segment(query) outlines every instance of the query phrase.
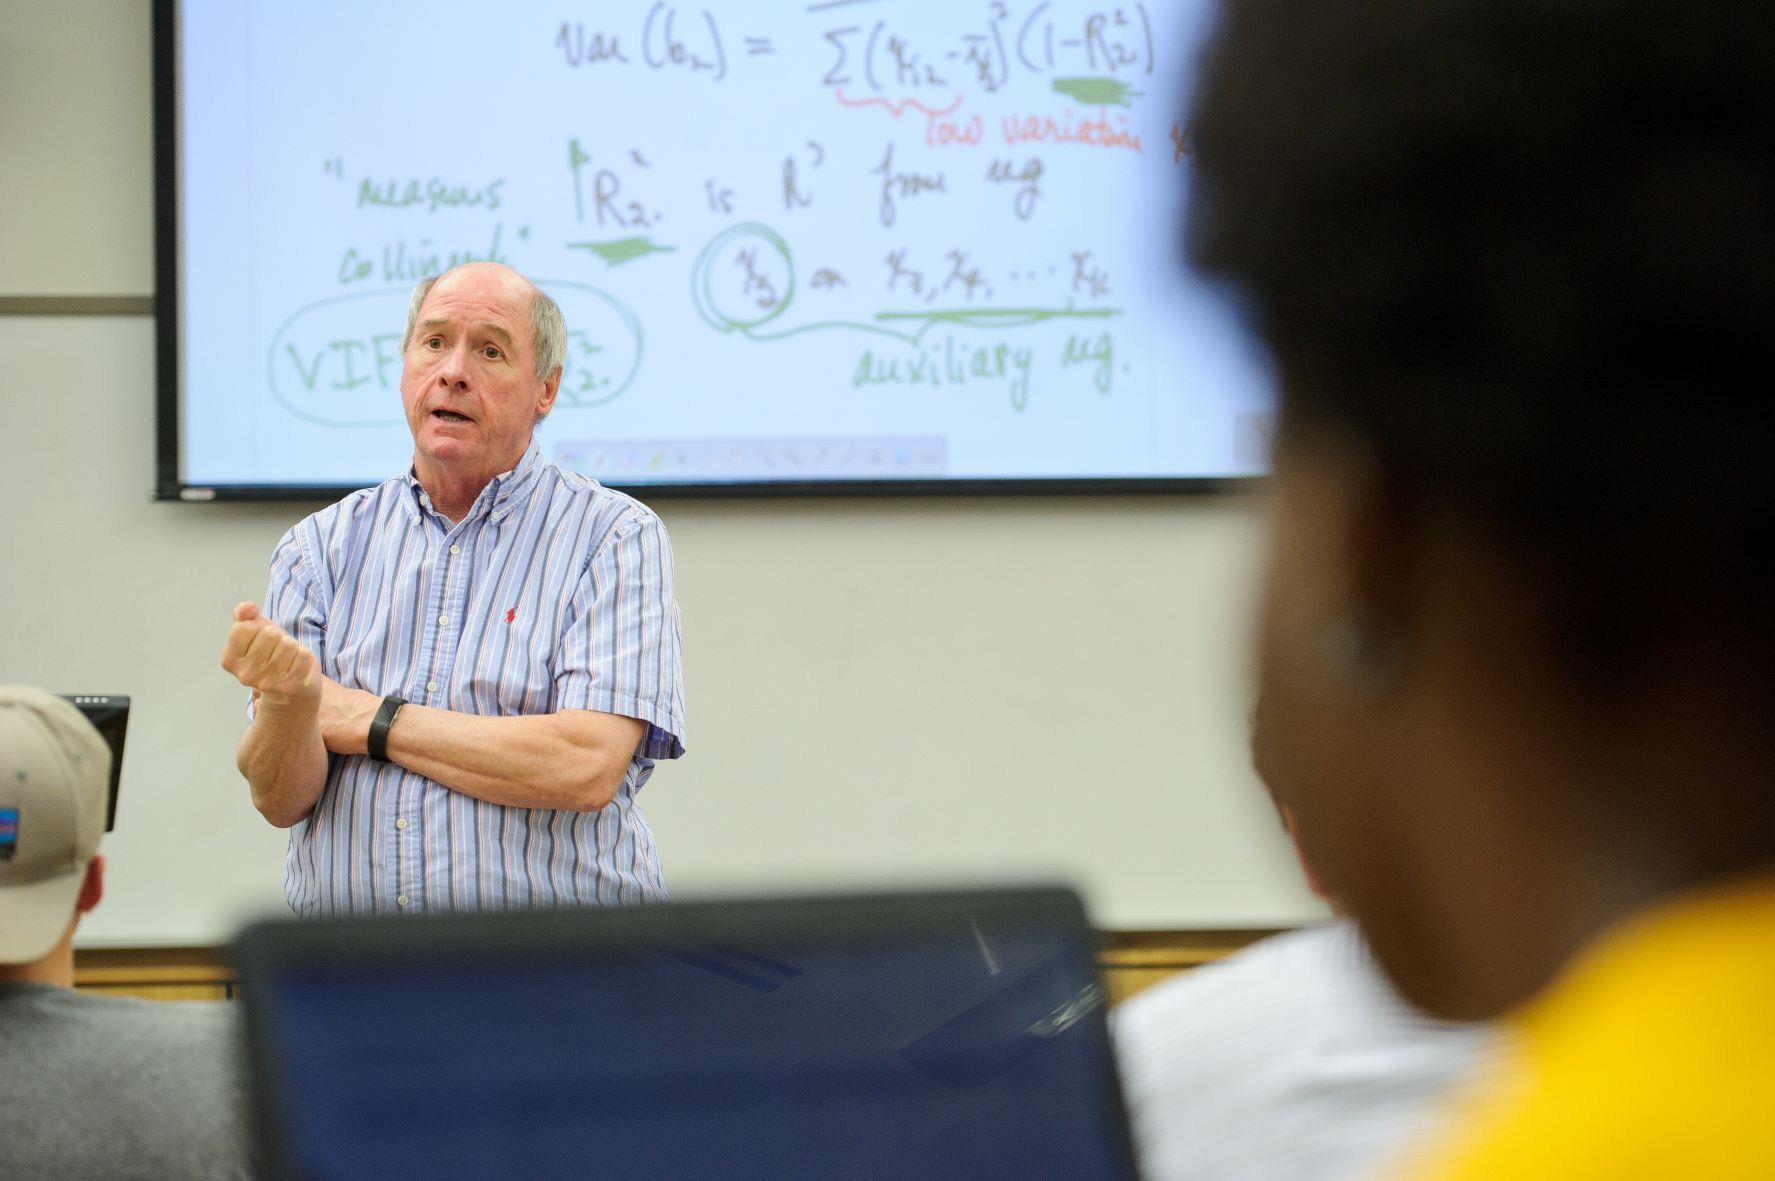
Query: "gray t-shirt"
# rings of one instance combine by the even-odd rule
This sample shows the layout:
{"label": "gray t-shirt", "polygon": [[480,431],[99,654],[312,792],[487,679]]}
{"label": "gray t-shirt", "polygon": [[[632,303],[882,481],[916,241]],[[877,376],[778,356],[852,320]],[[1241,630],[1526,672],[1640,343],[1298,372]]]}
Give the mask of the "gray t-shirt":
{"label": "gray t-shirt", "polygon": [[218,1002],[159,1002],[81,993],[50,985],[0,982],[0,1178],[88,1179],[244,1178],[251,1176],[234,1005]]}

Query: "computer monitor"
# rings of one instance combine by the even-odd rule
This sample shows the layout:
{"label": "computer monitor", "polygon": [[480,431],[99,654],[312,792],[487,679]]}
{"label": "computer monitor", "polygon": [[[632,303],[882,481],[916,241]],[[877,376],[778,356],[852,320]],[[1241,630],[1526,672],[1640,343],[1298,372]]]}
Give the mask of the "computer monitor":
{"label": "computer monitor", "polygon": [[1133,1179],[1133,1154],[1109,1043],[1092,935],[1077,897],[1060,889],[659,904],[629,908],[343,920],[287,920],[248,929],[235,945],[257,1105],[268,1160],[284,1178],[582,1178],[980,1178]]}
{"label": "computer monitor", "polygon": [[112,755],[105,832],[114,829],[127,726],[130,708],[130,697],[123,695],[89,694],[63,694],[64,699],[74,704],[107,741]]}

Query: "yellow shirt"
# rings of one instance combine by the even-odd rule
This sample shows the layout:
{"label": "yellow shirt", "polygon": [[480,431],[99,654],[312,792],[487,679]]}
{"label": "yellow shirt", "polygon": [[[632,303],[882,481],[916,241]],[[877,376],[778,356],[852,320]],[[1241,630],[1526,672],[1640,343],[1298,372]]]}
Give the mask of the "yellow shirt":
{"label": "yellow shirt", "polygon": [[1466,1146],[1419,1175],[1441,1181],[1572,1179],[1717,1181],[1775,1178],[1775,877],[1764,877],[1661,906],[1606,935],[1512,1021],[1517,1052],[1471,1110]]}

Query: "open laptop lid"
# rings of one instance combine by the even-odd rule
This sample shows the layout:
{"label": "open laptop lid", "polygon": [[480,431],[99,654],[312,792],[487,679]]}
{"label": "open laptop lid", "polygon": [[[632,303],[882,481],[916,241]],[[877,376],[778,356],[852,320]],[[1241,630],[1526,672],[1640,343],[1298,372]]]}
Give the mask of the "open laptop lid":
{"label": "open laptop lid", "polygon": [[75,705],[106,741],[110,748],[112,757],[105,831],[110,832],[114,829],[126,733],[131,699],[126,695],[84,694],[63,694],[63,698]]}
{"label": "open laptop lid", "polygon": [[1133,1178],[1133,1156],[1111,1053],[1092,934],[1077,896],[1061,888],[665,904],[645,907],[270,923],[249,928],[235,945],[260,1126],[267,1157],[282,1178],[894,1178]]}

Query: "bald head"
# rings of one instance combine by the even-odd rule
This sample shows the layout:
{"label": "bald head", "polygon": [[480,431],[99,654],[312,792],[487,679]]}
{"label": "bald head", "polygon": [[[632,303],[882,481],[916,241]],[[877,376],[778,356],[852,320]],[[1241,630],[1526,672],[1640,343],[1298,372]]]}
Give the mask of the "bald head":
{"label": "bald head", "polygon": [[402,342],[403,355],[409,348],[426,299],[439,284],[448,285],[460,279],[492,280],[511,289],[515,297],[529,301],[533,353],[536,377],[545,380],[563,368],[566,357],[566,329],[560,307],[530,279],[505,264],[494,262],[469,262],[422,280],[415,287],[411,297]]}

